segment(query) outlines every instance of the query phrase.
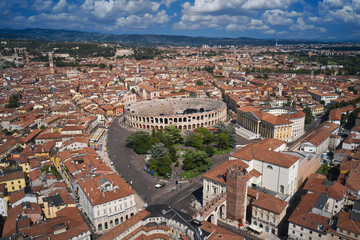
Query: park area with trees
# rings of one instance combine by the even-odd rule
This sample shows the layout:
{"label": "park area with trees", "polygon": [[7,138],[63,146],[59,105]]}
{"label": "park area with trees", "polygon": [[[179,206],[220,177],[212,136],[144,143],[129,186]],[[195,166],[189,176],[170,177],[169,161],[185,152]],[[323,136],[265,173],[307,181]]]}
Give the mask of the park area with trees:
{"label": "park area with trees", "polygon": [[194,177],[206,171],[212,166],[212,162],[210,158],[214,155],[226,153],[230,151],[235,147],[236,139],[235,129],[226,127],[224,123],[220,122],[211,130],[201,127],[196,129],[192,132],[183,135],[181,131],[174,126],[168,126],[161,130],[154,131],[150,132],[140,131],[135,132],[126,139],[128,146],[134,150],[137,154],[143,154],[148,156],[147,167],[153,171],[155,175],[165,178],[171,178],[174,168],[181,168],[180,178],[183,179]]}

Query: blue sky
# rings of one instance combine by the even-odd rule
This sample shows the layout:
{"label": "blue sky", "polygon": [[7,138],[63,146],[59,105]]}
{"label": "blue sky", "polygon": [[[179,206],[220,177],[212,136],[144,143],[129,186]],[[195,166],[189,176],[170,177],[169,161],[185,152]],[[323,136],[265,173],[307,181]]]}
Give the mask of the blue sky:
{"label": "blue sky", "polygon": [[120,34],[124,33],[181,35],[219,37],[251,37],[273,39],[277,36],[281,39],[310,39],[333,40],[360,40],[360,0],[219,0],[0,0],[0,28],[12,28],[16,29],[33,28],[42,28],[61,29]]}

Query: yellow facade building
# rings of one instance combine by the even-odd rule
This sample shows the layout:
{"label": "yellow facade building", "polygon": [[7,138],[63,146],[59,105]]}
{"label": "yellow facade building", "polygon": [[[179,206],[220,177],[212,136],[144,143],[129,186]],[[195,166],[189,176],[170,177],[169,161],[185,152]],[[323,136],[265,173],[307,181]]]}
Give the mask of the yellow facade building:
{"label": "yellow facade building", "polygon": [[273,138],[286,141],[290,141],[292,137],[292,128],[293,122],[289,121],[282,117],[276,116],[272,114],[266,112],[250,106],[239,108],[237,110],[237,121],[241,126],[250,131],[258,135],[265,137]]}
{"label": "yellow facade building", "polygon": [[3,173],[0,177],[0,184],[4,183],[6,186],[7,192],[11,192],[20,190],[26,187],[26,184],[23,171],[21,169],[20,171],[16,171],[8,172]]}

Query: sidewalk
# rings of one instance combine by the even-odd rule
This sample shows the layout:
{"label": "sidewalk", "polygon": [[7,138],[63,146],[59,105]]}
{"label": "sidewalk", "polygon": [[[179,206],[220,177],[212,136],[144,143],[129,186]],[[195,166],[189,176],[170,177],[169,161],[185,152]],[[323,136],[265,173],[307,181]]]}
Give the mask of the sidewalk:
{"label": "sidewalk", "polygon": [[104,134],[101,138],[98,144],[98,145],[102,145],[101,149],[96,151],[97,153],[100,157],[107,165],[108,167],[112,169],[112,171],[116,172],[116,171],[115,167],[110,163],[113,161],[109,158],[107,150],[104,149],[107,149],[107,136],[108,130],[106,130]]}

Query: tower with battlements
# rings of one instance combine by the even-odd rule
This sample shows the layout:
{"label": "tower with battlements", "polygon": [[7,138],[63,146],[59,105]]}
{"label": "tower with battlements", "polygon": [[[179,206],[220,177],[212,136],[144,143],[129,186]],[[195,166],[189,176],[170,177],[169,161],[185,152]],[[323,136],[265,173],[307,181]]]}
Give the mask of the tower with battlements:
{"label": "tower with battlements", "polygon": [[282,96],[282,92],[284,87],[280,82],[277,87],[277,94],[275,95],[279,96]]}
{"label": "tower with battlements", "polygon": [[49,52],[48,55],[49,58],[49,62],[50,74],[54,74],[55,72],[53,60],[52,52]]}
{"label": "tower with battlements", "polygon": [[240,166],[235,165],[227,169],[227,174],[226,178],[227,184],[227,201],[226,212],[227,218],[234,221],[238,221],[244,225],[246,217],[247,197],[247,191],[248,173],[246,169]]}

